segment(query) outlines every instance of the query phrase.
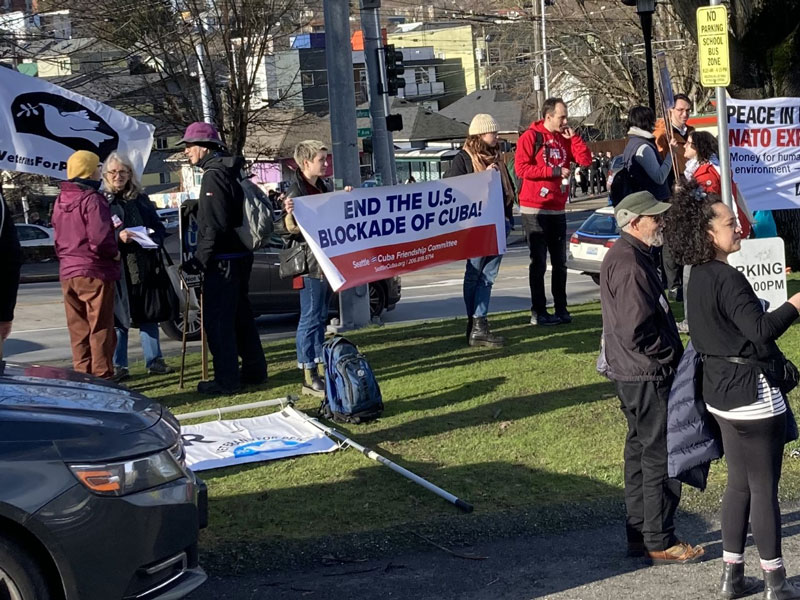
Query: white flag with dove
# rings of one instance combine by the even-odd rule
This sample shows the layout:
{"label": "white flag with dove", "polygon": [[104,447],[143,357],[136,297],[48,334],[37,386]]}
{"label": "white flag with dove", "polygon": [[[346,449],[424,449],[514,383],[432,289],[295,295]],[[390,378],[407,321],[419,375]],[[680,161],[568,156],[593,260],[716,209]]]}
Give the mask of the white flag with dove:
{"label": "white flag with dove", "polygon": [[98,155],[102,161],[114,150],[129,156],[137,173],[141,177],[152,147],[154,128],[100,102],[80,95],[41,79],[23,74],[8,68],[0,68],[0,169],[45,175],[59,179],[66,179],[66,161],[72,153],[78,150],[88,150]]}

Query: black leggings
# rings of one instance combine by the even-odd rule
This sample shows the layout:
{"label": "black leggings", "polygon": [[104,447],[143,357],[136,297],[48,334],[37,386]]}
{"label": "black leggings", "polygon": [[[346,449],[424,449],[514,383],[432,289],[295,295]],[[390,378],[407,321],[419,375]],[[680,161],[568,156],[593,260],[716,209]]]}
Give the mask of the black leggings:
{"label": "black leggings", "polygon": [[746,421],[730,421],[715,415],[722,434],[723,445],[728,467],[728,479],[722,506],[722,530],[723,550],[739,554],[744,552],[749,517],[760,558],[770,560],[781,557],[781,518],[778,500],[778,485],[781,473],[783,450],[786,438],[786,413],[765,419]]}

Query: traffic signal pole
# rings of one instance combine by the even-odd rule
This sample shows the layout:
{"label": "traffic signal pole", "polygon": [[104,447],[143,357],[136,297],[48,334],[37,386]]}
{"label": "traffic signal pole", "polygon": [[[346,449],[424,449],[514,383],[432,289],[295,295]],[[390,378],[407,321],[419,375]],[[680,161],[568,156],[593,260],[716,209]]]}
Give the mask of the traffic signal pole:
{"label": "traffic signal pole", "polygon": [[387,129],[386,117],[389,113],[388,96],[382,93],[385,88],[384,75],[386,71],[385,54],[381,49],[382,43],[379,16],[380,0],[360,0],[360,10],[364,44],[364,56],[367,75],[372,132],[375,172],[380,175],[381,185],[393,185],[397,183],[392,132]]}
{"label": "traffic signal pole", "polygon": [[[350,3],[339,0],[324,0],[324,8],[326,55],[331,131],[331,147],[334,160],[334,189],[341,189],[346,186],[359,187],[361,183],[356,117],[355,93],[349,21]],[[339,295],[340,312],[339,331],[364,327],[370,323],[369,291],[368,286],[364,285],[342,291]]]}

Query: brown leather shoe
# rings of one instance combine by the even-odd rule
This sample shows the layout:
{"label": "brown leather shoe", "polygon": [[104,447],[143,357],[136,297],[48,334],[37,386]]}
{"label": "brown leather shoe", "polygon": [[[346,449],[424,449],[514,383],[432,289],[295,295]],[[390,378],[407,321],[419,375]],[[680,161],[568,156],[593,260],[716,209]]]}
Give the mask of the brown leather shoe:
{"label": "brown leather shoe", "polygon": [[693,546],[684,542],[678,542],[677,544],[670,547],[663,551],[647,551],[644,556],[654,564],[683,564],[697,562],[704,554],[704,549],[700,546]]}

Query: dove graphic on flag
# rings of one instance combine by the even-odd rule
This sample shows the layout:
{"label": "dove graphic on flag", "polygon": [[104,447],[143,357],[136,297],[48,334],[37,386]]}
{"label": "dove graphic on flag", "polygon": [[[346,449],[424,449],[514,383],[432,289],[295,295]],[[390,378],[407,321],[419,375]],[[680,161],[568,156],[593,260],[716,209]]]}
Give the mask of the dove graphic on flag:
{"label": "dove graphic on flag", "polygon": [[152,148],[154,128],[104,104],[42,80],[10,69],[0,69],[0,169],[14,170],[45,175],[60,179],[66,179],[66,161],[74,151],[83,150],[94,152],[103,160],[113,151],[117,150],[131,157],[136,173],[141,176]]}

